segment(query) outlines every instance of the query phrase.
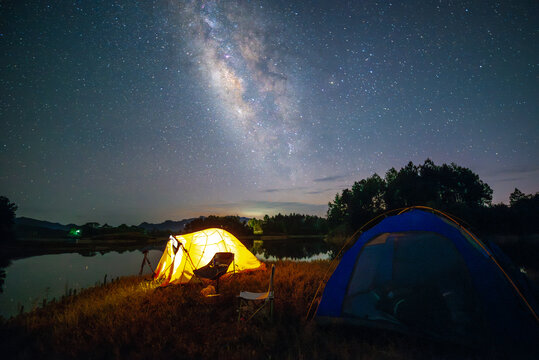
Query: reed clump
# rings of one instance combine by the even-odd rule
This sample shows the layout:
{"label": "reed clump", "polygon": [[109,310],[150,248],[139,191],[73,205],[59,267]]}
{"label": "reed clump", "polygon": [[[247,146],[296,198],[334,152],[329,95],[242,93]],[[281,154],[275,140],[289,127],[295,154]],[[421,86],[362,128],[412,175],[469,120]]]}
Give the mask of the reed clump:
{"label": "reed clump", "polygon": [[306,319],[308,307],[329,265],[328,261],[303,262],[277,261],[275,277],[275,311],[273,321],[262,316],[248,321],[238,320],[238,302],[236,297],[241,290],[267,291],[270,270],[235,275],[220,281],[220,296],[208,298],[200,294],[205,285],[195,281],[183,286],[159,287],[147,277],[126,277],[105,285],[84,290],[77,294],[49,304],[30,313],[20,315],[0,324],[0,342],[3,353],[15,359],[40,358],[82,358],[95,359],[110,358],[151,359],[170,358],[193,359],[325,359],[329,358],[352,359],[466,358],[471,355],[466,350],[387,332],[365,329],[341,327],[323,327]]}

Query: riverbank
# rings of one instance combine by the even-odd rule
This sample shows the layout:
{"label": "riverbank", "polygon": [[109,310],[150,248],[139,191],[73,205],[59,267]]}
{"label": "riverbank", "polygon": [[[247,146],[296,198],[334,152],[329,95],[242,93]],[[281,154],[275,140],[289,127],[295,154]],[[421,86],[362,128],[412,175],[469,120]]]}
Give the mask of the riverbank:
{"label": "riverbank", "polygon": [[236,296],[241,290],[264,291],[268,287],[269,270],[236,275],[221,281],[219,297],[207,298],[201,295],[204,284],[194,282],[187,285],[159,288],[147,277],[126,277],[105,285],[84,290],[78,294],[47,304],[42,308],[0,323],[0,343],[3,353],[15,359],[44,358],[131,358],[174,358],[197,359],[217,358],[230,359],[324,359],[328,358],[351,359],[411,359],[434,358],[455,359],[470,358],[477,355],[473,350],[420,338],[366,328],[324,327],[306,319],[307,309],[329,265],[328,261],[305,262],[277,261],[275,277],[275,313],[273,321],[262,316],[254,318],[250,321],[238,320],[238,302]]}

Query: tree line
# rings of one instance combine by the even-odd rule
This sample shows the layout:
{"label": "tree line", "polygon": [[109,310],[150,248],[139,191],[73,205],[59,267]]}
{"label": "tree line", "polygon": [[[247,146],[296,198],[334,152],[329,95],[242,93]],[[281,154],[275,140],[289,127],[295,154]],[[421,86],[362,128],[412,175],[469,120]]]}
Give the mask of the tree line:
{"label": "tree line", "polygon": [[4,196],[0,196],[0,238],[5,240],[9,240],[14,238],[14,233],[13,229],[15,220],[15,216],[17,208],[17,205]]}
{"label": "tree line", "polygon": [[333,201],[328,203],[327,219],[330,232],[334,234],[349,235],[374,217],[390,210],[413,206],[428,206],[451,214],[465,220],[473,229],[482,233],[512,234],[535,233],[539,232],[539,220],[538,215],[539,193],[527,195],[517,189],[511,194],[510,205],[500,204],[492,205],[492,189],[471,170],[452,163],[437,165],[428,158],[422,165],[416,165],[410,162],[398,171],[394,168],[389,169],[383,178],[376,173],[369,177],[355,182],[350,189],[345,189],[336,195]]}
{"label": "tree line", "polygon": [[266,215],[261,219],[252,218],[247,220],[238,216],[210,216],[197,218],[186,225],[182,233],[188,233],[214,227],[218,228],[222,228],[237,236],[244,236],[265,234],[268,235],[323,235],[327,233],[327,223],[326,219],[317,216],[297,214],[293,213],[286,215],[278,214],[270,217]]}
{"label": "tree line", "polygon": [[262,234],[270,235],[274,234],[297,235],[325,235],[328,230],[327,222],[325,218],[311,215],[307,215],[292,213],[288,215],[279,214],[272,216],[265,215],[262,219],[253,218],[249,220],[248,225],[252,230],[255,235]]}
{"label": "tree line", "polygon": [[212,215],[207,217],[200,217],[188,223],[183,230],[182,233],[185,234],[210,228],[221,228],[237,236],[243,236],[252,234],[251,229],[247,226],[246,221],[244,221],[238,216],[218,216]]}

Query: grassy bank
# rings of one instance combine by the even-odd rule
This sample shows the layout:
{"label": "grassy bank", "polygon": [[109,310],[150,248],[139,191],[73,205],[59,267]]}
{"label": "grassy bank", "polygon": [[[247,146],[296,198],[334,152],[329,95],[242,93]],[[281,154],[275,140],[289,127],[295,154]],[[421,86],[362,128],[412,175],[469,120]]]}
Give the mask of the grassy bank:
{"label": "grassy bank", "polygon": [[255,318],[249,322],[237,321],[237,295],[240,290],[263,291],[267,289],[269,271],[237,275],[221,281],[221,297],[205,298],[199,293],[205,285],[199,283],[158,288],[146,278],[140,277],[123,278],[110,284],[85,290],[78,294],[50,304],[31,313],[21,315],[0,325],[0,340],[3,354],[10,354],[11,358],[29,359],[34,358],[167,358],[204,359],[209,358],[232,359],[324,359],[332,358],[347,359],[409,359],[434,358],[451,359],[474,358],[476,354],[467,349],[387,332],[359,328],[323,327],[305,319],[308,306],[328,266],[329,262],[300,263],[281,261],[276,263],[275,286],[275,314],[273,322],[263,318]]}

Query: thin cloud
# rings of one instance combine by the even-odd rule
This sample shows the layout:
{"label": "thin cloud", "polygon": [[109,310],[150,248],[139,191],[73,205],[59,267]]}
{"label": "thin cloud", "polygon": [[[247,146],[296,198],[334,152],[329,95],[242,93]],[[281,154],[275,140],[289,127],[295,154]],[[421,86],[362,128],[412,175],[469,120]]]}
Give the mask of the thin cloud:
{"label": "thin cloud", "polygon": [[[539,167],[535,165],[530,165],[528,166],[524,165],[522,166],[515,166],[507,167],[499,169],[496,169],[485,174],[487,176],[496,177],[494,176],[511,175],[514,177],[518,174],[518,175],[523,174],[520,178],[524,178],[526,174],[534,173],[539,171]],[[504,181],[506,180],[501,180]]]}
{"label": "thin cloud", "polygon": [[514,182],[521,181],[527,178],[525,176],[521,176],[519,177],[513,177],[505,178],[497,180],[497,182]]}
{"label": "thin cloud", "polygon": [[263,193],[271,193],[282,192],[299,190],[303,190],[306,188],[304,187],[296,187],[294,188],[273,188],[262,190],[260,191]]}
{"label": "thin cloud", "polygon": [[328,182],[345,179],[348,176],[346,175],[334,175],[336,176],[331,176],[320,178],[315,179],[312,181],[317,182]]}
{"label": "thin cloud", "polygon": [[306,190],[305,194],[312,195],[318,194],[322,194],[330,191],[334,192],[336,191],[340,191],[335,188],[325,188],[327,189],[323,189],[307,191]]}

